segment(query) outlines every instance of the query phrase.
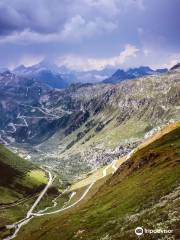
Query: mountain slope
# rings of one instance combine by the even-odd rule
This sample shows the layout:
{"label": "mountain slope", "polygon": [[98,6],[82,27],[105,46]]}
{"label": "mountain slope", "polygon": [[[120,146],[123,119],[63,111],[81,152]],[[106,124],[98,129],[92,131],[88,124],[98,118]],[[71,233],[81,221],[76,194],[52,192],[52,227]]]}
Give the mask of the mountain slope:
{"label": "mountain slope", "polygon": [[170,71],[174,72],[172,71],[176,72],[180,72],[180,63],[177,63],[177,64],[173,66],[170,70]]}
{"label": "mountain slope", "polygon": [[115,67],[109,66],[101,70],[96,70],[82,71],[72,70],[64,66],[58,67],[56,64],[46,60],[43,61],[35,65],[28,67],[21,65],[14,69],[12,72],[19,76],[25,76],[23,77],[33,78],[37,81],[46,84],[51,87],[56,88],[64,88],[68,87],[71,83],[94,83],[94,84],[103,82],[104,83],[116,83],[125,80],[132,79],[144,76],[159,74],[166,73],[169,69],[160,69],[154,70],[149,67],[145,66],[141,66],[136,68],[131,68],[125,71],[126,70],[119,69],[116,71]]}
{"label": "mountain slope", "polygon": [[37,193],[39,193],[48,181],[47,175],[44,170],[42,170],[38,167],[30,162],[27,161],[19,157],[7,149],[2,145],[0,145],[0,193],[1,191],[0,198],[0,238],[6,234],[5,224],[10,224],[22,218],[34,200]]}
{"label": "mountain slope", "polygon": [[[18,141],[16,142],[26,142],[26,136],[29,136],[29,138],[33,139],[33,135],[36,135],[36,138],[40,137],[42,141],[52,135],[57,127],[57,116],[50,114],[44,110],[40,108],[41,102],[47,101],[50,105],[52,100],[53,103],[53,98],[56,97],[58,91],[54,90],[46,85],[38,82],[33,79],[30,79],[26,77],[21,77],[16,75],[8,71],[0,74],[0,112],[1,116],[0,121],[0,129],[2,130],[0,134],[0,141],[3,143]],[[35,126],[42,126],[39,128]],[[6,136],[3,138],[4,133]]]}
{"label": "mountain slope", "polygon": [[1,74],[0,79],[0,141],[23,151],[26,156],[31,156],[32,160],[41,164],[45,163],[50,166],[56,167],[59,173],[70,181],[77,177],[79,178],[82,173],[86,173],[100,165],[104,165],[121,155],[129,152],[141,142],[147,132],[157,127],[174,119],[178,119],[180,115],[179,108],[180,100],[179,77],[179,73],[175,72],[170,72],[162,75],[145,77],[130,81],[125,81],[121,83],[114,85],[99,84],[95,85],[89,84],[74,84],[66,89],[52,89],[31,79],[21,78],[11,73]]}
{"label": "mountain slope", "polygon": [[48,164],[49,158],[53,162],[60,171],[66,169],[70,180],[71,175],[80,175],[76,170],[84,172],[101,165],[106,164],[121,155],[129,152],[141,142],[147,132],[173,119],[178,119],[180,113],[178,107],[180,102],[179,91],[178,75],[170,74],[170,75],[155,77],[148,77],[141,79],[121,83],[114,86],[109,85],[85,86],[79,87],[73,91],[66,92],[66,96],[68,100],[65,104],[72,106],[77,103],[76,108],[71,110],[72,112],[66,117],[66,125],[64,125],[64,129],[60,128],[53,136],[36,147],[44,160]]}
{"label": "mountain slope", "polygon": [[25,77],[32,78],[38,82],[42,83],[54,88],[64,88],[66,87],[71,83],[62,78],[62,77],[57,67],[51,64],[49,64],[45,62],[41,62],[40,64],[34,65],[30,67],[26,67],[23,65],[22,65],[18,67],[13,71],[16,75]]}
{"label": "mountain slope", "polygon": [[155,75],[165,73],[169,70],[167,69],[162,69],[152,70],[151,68],[143,66],[142,66],[138,68],[131,68],[126,71],[124,70],[118,69],[111,77],[104,80],[103,83],[117,83],[122,81],[125,80],[133,79],[145,76],[151,75]]}
{"label": "mountain slope", "polygon": [[[137,226],[142,226],[147,229],[168,229],[174,232],[168,235],[178,240],[179,232],[178,226],[180,222],[179,211],[180,169],[179,159],[180,153],[180,123],[177,123],[164,134],[160,132],[159,137],[149,144],[142,147],[128,160],[120,166],[118,170],[104,185],[100,187],[98,191],[89,201],[74,209],[62,215],[55,215],[39,218],[33,220],[31,226],[26,226],[20,233],[17,239],[24,239],[29,240],[33,238],[34,240],[39,239],[46,240],[50,238],[53,239],[73,240],[77,239],[92,240],[125,240],[123,239],[132,240],[137,239],[134,230]],[[163,239],[164,234],[144,234],[140,239]]]}
{"label": "mountain slope", "polygon": [[67,87],[68,86],[72,83],[97,83],[111,76],[115,70],[115,68],[111,67],[107,67],[101,70],[79,71],[70,69],[65,66],[60,66],[59,68],[56,64],[46,60],[43,61],[35,65],[28,67],[24,67],[26,66],[22,65],[19,66],[13,70],[14,73],[20,76],[33,77],[37,80],[47,84],[52,87],[63,88]]}
{"label": "mountain slope", "polygon": [[17,200],[22,197],[39,192],[40,189],[47,183],[47,179],[46,174],[35,165],[34,165],[30,162],[23,159],[17,156],[13,153],[8,150],[1,145],[0,146],[0,176],[1,174],[0,185],[1,192],[0,201],[0,205],[12,203],[12,202]]}

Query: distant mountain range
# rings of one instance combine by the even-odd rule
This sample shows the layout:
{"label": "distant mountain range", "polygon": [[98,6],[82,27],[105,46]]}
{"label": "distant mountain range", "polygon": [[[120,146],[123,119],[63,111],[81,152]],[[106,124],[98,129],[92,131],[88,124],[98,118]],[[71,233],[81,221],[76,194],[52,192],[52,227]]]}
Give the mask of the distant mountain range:
{"label": "distant mountain range", "polygon": [[62,77],[57,66],[52,64],[48,64],[44,62],[42,62],[41,63],[28,67],[23,66],[25,65],[21,65],[15,69],[14,70],[13,72],[17,75],[25,77],[27,77],[35,79],[37,81],[41,82],[50,86],[54,88],[66,88],[69,84],[69,82],[63,78]]}
{"label": "distant mountain range", "polygon": [[113,67],[109,66],[101,70],[81,71],[77,71],[69,69],[65,66],[61,66],[59,67],[55,64],[47,61],[43,61],[38,64],[28,67],[23,66],[25,65],[21,65],[12,71],[14,73],[20,76],[33,78],[37,81],[44,83],[54,88],[64,88],[68,87],[72,83],[115,83],[123,81],[121,80],[133,79],[139,77],[150,75],[159,74],[164,73],[168,71],[168,69],[160,69],[154,70],[149,67],[143,66],[136,68],[131,68],[127,70],[119,69],[117,70]]}
{"label": "distant mountain range", "polygon": [[151,75],[155,75],[165,73],[169,70],[165,68],[163,69],[152,70],[150,67],[146,66],[140,66],[142,67],[135,68],[131,68],[126,71],[121,69],[118,69],[111,77],[104,80],[103,83],[117,83],[123,81],[123,80],[132,79],[145,76]]}
{"label": "distant mountain range", "polygon": [[[0,142],[7,145],[15,143],[22,144],[37,145],[41,144],[42,152],[48,152],[56,153],[59,144],[61,147],[58,157],[62,153],[67,155],[69,160],[69,151],[74,150],[74,155],[71,159],[81,158],[79,150],[83,146],[87,154],[86,158],[89,165],[96,164],[96,159],[91,161],[92,158],[88,151],[90,145],[94,146],[94,142],[101,144],[103,138],[103,149],[116,147],[116,143],[123,138],[117,131],[121,132],[121,124],[124,132],[124,123],[127,124],[126,129],[133,132],[133,137],[136,138],[142,133],[146,132],[146,128],[150,129],[162,122],[166,122],[179,116],[179,110],[178,106],[179,98],[178,91],[179,77],[178,66],[167,73],[158,76],[145,78],[140,81],[124,81],[118,84],[74,84],[64,89],[54,89],[41,81],[41,82],[7,71],[0,74]],[[112,144],[109,139],[112,134]],[[103,155],[102,162],[106,159]],[[98,149],[93,150],[96,154]]]}
{"label": "distant mountain range", "polygon": [[108,67],[102,70],[82,71],[76,71],[69,69],[65,66],[61,66],[59,67],[55,64],[51,63],[47,61],[43,61],[38,64],[28,67],[23,66],[25,65],[21,65],[14,69],[13,71],[16,75],[33,78],[38,81],[42,82],[54,88],[65,88],[69,86],[70,84],[75,83],[95,83],[100,82],[109,77],[115,72],[115,69],[113,68]]}

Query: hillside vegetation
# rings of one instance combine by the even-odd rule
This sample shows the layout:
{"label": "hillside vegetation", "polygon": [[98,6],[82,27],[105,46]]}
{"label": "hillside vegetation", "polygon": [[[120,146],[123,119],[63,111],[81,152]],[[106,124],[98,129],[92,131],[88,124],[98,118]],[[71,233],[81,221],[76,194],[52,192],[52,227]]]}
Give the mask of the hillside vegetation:
{"label": "hillside vegetation", "polygon": [[4,146],[0,145],[0,238],[5,226],[5,225],[13,222],[22,218],[34,200],[35,196],[39,193],[46,183],[47,183],[48,179],[45,172],[35,165],[19,157],[4,147]]}
{"label": "hillside vegetation", "polygon": [[[36,165],[34,165],[30,162],[23,159],[14,154],[5,148],[4,146],[0,145],[0,174],[1,176],[0,181],[0,185],[1,191],[9,191],[13,191],[12,198],[17,199],[22,195],[26,195],[38,192],[42,187],[42,185],[47,183],[47,177],[44,171],[39,169]],[[6,194],[1,194],[0,199],[0,204],[6,203],[10,203],[12,201],[8,201],[5,197]],[[17,193],[13,192],[16,191]],[[3,197],[4,199],[1,198]]]}
{"label": "hillside vegetation", "polygon": [[[35,239],[41,239],[45,240],[52,239],[74,240],[78,239],[89,240],[120,240],[129,239],[133,240],[137,238],[133,230],[138,226],[142,226],[148,229],[169,229],[173,230],[173,239],[178,239],[180,219],[179,212],[180,208],[179,204],[180,184],[180,125],[178,122],[175,127],[157,138],[137,151],[130,159],[123,163],[115,174],[107,180],[105,184],[99,188],[98,192],[88,201],[80,206],[64,214],[55,215],[33,219],[31,226],[27,225],[20,233],[17,239],[26,240]],[[161,234],[151,235],[145,234],[141,239],[164,239],[165,235]]]}

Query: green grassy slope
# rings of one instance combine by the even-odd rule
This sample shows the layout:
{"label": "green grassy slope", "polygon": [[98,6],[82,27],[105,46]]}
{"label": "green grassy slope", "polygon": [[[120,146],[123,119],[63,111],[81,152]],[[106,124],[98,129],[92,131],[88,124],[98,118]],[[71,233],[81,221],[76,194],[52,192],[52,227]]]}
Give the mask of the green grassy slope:
{"label": "green grassy slope", "polygon": [[[2,203],[6,203],[6,204],[11,202],[10,197],[10,195],[12,195],[12,200],[16,199],[14,198],[19,198],[21,195],[24,196],[35,193],[39,191],[40,190],[38,189],[43,187],[41,186],[47,182],[47,177],[43,171],[39,169],[38,168],[38,167],[27,161],[17,156],[5,148],[4,146],[0,145],[0,177],[1,175],[0,182],[0,187],[4,194],[1,194],[0,199],[0,205],[4,204]],[[9,199],[8,201],[6,198],[6,194]],[[12,190],[13,194],[11,194]],[[14,193],[17,192],[17,194]]]}
{"label": "green grassy slope", "polygon": [[[35,165],[17,156],[10,151],[5,148],[4,146],[0,145],[0,239],[4,232],[4,226],[20,219],[24,216],[26,212],[33,202],[36,196],[48,181],[47,175],[44,171],[40,169]],[[14,205],[22,201],[19,205],[15,206]]]}
{"label": "green grassy slope", "polygon": [[[121,166],[114,176],[111,177],[88,202],[84,203],[79,207],[62,214],[36,218],[20,232],[17,238],[22,240],[39,239],[47,240],[50,239],[74,240],[78,239],[91,240],[112,240],[137,239],[134,230],[137,226],[142,226],[148,229],[154,229],[158,228],[167,229],[173,229],[173,233],[174,239],[178,239],[179,233],[180,218],[179,214],[180,210],[179,200],[180,188],[180,126],[177,124],[177,128],[166,134],[138,151],[126,162]],[[163,239],[164,235],[150,235],[146,234],[140,239]]]}

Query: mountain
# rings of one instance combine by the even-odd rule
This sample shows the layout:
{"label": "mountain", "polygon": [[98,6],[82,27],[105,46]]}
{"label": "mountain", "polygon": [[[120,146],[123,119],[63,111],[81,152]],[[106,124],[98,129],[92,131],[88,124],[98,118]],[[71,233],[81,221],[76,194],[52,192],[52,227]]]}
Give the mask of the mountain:
{"label": "mountain", "polygon": [[132,150],[137,144],[143,140],[145,134],[149,131],[165,123],[179,118],[179,73],[173,72],[161,75],[144,77],[130,81],[124,81],[116,85],[106,84],[73,84],[65,89],[53,89],[33,79],[18,76],[13,73],[8,72],[0,75],[0,138],[1,142],[17,149],[31,156],[32,161],[55,167],[61,177],[73,181],[82,174],[94,169],[100,165],[102,166],[112,161],[117,157],[125,154]]}
{"label": "mountain", "polygon": [[[32,143],[37,141],[33,141],[34,137],[38,140],[38,135],[42,141],[52,135],[58,127],[58,121],[56,115],[52,115],[39,107],[46,101],[49,106],[53,103],[53,99],[57,97],[58,90],[53,89],[42,83],[33,79],[16,75],[10,72],[6,72],[0,75],[0,111],[1,115],[0,122],[0,139],[2,143],[11,142],[27,142],[26,138],[32,139]],[[61,114],[59,112],[59,117]],[[27,118],[23,116],[27,116]]]}
{"label": "mountain", "polygon": [[177,63],[177,64],[173,66],[170,70],[171,71],[175,71],[180,72],[180,63]]}
{"label": "mountain", "polygon": [[99,83],[103,81],[103,83],[115,83],[124,80],[132,79],[144,76],[156,74],[161,74],[167,72],[167,69],[162,69],[152,70],[151,68],[147,67],[132,68],[126,71],[119,69],[115,72],[115,68],[109,66],[101,70],[82,71],[78,71],[72,70],[64,66],[59,67],[55,64],[46,60],[45,60],[37,64],[30,67],[26,67],[22,65],[16,68],[13,72],[17,75],[26,77],[33,78],[38,81],[46,84],[54,88],[64,88],[68,87],[71,83]]}
{"label": "mountain", "polygon": [[120,70],[120,69],[116,71],[110,78],[103,80],[103,83],[115,83],[125,80],[134,78],[134,76],[130,75],[130,74],[123,70]]}
{"label": "mountain", "polygon": [[13,71],[16,75],[31,78],[33,78],[37,81],[46,84],[51,87],[56,88],[63,88],[67,87],[70,83],[64,79],[62,77],[58,70],[58,68],[56,65],[50,64],[45,61],[44,61],[40,63],[32,66],[30,67],[26,67],[23,65],[22,65],[18,67]]}
{"label": "mountain", "polygon": [[[27,225],[19,234],[17,239],[36,240],[41,240],[50,239],[54,240],[59,239],[67,240],[71,239],[94,240],[122,240],[126,239],[130,240],[139,239],[134,230],[138,227],[143,227],[143,234],[140,236],[142,240],[149,239],[164,239],[164,236],[169,236],[173,239],[179,239],[179,212],[180,170],[179,152],[180,146],[180,122],[169,126],[159,132],[146,142],[139,146],[134,154],[119,167],[115,174],[109,176],[104,180],[95,181],[85,199],[77,205],[67,210],[63,213],[49,215],[37,218],[32,221],[30,227]],[[88,187],[84,188],[76,189],[76,194],[81,195]],[[170,233],[161,233],[168,230]],[[147,231],[151,229],[151,234]],[[161,229],[158,233],[157,229]]]}
{"label": "mountain", "polygon": [[64,88],[68,86],[73,83],[97,83],[102,81],[102,80],[111,76],[115,70],[114,68],[108,67],[101,70],[83,71],[78,71],[72,70],[66,67],[67,66],[62,66],[58,67],[57,65],[46,60],[45,60],[37,64],[30,67],[26,67],[23,65],[21,65],[15,69],[14,68],[14,73],[20,76],[31,77],[52,87],[60,88]]}
{"label": "mountain", "polygon": [[37,64],[30,67],[26,67],[23,65],[21,65],[15,69],[14,69],[13,73],[19,76],[25,76],[23,77],[33,78],[37,81],[46,84],[51,87],[55,88],[59,88],[59,89],[68,87],[71,83],[95,83],[93,84],[99,83],[103,81],[103,83],[116,83],[125,80],[132,79],[144,76],[164,73],[168,71],[167,69],[162,69],[152,70],[151,68],[147,67],[132,68],[126,71],[119,69],[115,72],[115,68],[108,66],[102,70],[80,71],[71,70],[65,66],[59,66],[47,60],[43,60],[43,61]]}
{"label": "mountain", "polygon": [[[0,141],[15,153],[31,162],[23,160],[2,147],[0,151],[0,173],[2,177],[0,184],[1,195],[0,200],[0,239],[17,232],[20,226],[31,220],[31,224],[18,233],[17,239],[39,239],[72,239],[89,239],[93,240],[106,239],[134,239],[134,229],[138,226],[144,226],[149,229],[160,226],[166,229],[173,229],[175,235],[178,222],[169,220],[177,219],[178,209],[176,212],[179,180],[179,149],[180,83],[180,72],[172,70],[164,74],[150,75],[114,84],[108,84],[74,83],[64,89],[53,88],[44,83],[33,78],[7,71],[0,73]],[[39,166],[50,170],[53,177],[53,185],[45,194],[37,206],[33,207],[37,195],[47,181],[47,177],[44,171]],[[55,214],[41,218],[40,215],[53,210],[61,210],[61,214]],[[21,220],[18,224],[4,226]],[[28,214],[32,207],[31,215]]]}
{"label": "mountain", "polygon": [[140,77],[151,75],[153,75],[165,73],[169,70],[167,69],[162,69],[152,70],[151,68],[142,66],[138,68],[131,68],[126,71],[124,70],[118,69],[111,77],[104,80],[103,83],[116,83],[120,82],[124,80],[133,79]]}
{"label": "mountain", "polygon": [[10,70],[7,68],[0,68],[0,73],[8,72]]}

